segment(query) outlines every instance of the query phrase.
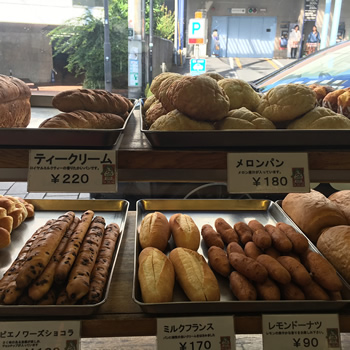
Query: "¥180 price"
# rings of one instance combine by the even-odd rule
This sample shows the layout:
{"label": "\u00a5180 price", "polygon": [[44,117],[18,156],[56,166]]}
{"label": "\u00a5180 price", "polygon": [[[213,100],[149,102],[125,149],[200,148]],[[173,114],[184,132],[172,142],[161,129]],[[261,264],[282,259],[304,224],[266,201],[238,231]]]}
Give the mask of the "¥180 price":
{"label": "\u00a5180 price", "polygon": [[85,184],[89,182],[89,175],[87,174],[51,174],[51,182],[53,183],[72,184]]}
{"label": "\u00a5180 price", "polygon": [[253,185],[257,187],[260,186],[271,187],[269,186],[277,187],[281,186],[283,187],[288,185],[288,181],[287,177],[281,176],[283,177],[279,177],[273,176],[275,177],[263,177],[265,178],[257,177],[253,177]]}

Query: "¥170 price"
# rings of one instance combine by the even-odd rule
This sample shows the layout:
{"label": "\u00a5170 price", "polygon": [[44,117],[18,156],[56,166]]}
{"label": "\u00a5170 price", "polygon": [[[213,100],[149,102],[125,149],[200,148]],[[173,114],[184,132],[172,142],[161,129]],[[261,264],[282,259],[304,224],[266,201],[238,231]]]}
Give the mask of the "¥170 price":
{"label": "\u00a5170 price", "polygon": [[87,174],[51,174],[51,182],[54,183],[73,184],[85,184],[89,182],[89,175]]}
{"label": "\u00a5170 price", "polygon": [[179,349],[182,350],[205,350],[212,349],[212,345],[210,341],[206,340],[204,341],[200,341],[184,342],[180,342],[179,345]]}
{"label": "\u00a5170 price", "polygon": [[274,186],[272,187],[286,186],[288,185],[288,181],[287,177],[281,176],[283,177],[279,177],[273,176],[275,177],[263,177],[265,178],[257,177],[253,177],[253,185],[257,187],[263,186],[267,187]]}

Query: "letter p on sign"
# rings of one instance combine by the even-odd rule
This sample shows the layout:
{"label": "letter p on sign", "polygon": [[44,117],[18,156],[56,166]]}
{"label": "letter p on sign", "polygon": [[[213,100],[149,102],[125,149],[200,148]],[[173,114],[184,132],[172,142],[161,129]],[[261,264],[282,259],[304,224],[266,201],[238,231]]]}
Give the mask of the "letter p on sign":
{"label": "letter p on sign", "polygon": [[189,24],[189,35],[188,33],[189,43],[191,44],[195,43],[199,43],[203,44],[206,40],[206,19],[204,18],[196,18],[194,19],[190,19]]}

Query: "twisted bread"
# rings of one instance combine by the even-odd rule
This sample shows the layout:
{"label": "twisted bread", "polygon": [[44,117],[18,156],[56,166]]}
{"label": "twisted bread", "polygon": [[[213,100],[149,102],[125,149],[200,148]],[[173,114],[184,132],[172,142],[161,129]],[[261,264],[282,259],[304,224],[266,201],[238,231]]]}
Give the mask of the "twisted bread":
{"label": "twisted bread", "polygon": [[121,128],[124,124],[124,120],[119,115],[108,113],[104,113],[90,112],[82,110],[78,110],[68,113],[61,113],[45,120],[39,125],[39,128],[66,128],[93,129],[116,129]]}

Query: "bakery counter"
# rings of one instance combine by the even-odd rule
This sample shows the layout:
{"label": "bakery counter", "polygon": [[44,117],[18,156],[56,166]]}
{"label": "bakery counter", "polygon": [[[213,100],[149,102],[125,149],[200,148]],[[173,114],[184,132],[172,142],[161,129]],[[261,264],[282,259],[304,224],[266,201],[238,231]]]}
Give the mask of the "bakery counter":
{"label": "bakery counter", "polygon": [[[140,111],[136,109],[123,133],[114,148],[118,154],[119,181],[128,182],[138,181],[171,182],[225,182],[227,177],[227,152],[307,152],[309,156],[310,182],[350,182],[350,147],[316,149],[301,147],[266,147],[262,146],[256,147],[206,148],[154,148],[140,128]],[[12,147],[0,146],[0,181],[26,181],[28,165],[29,149],[25,147]]]}
{"label": "bakery counter", "polygon": [[[144,313],[138,304],[133,301],[132,296],[133,281],[134,253],[136,212],[131,211],[128,215],[122,242],[107,300],[96,312],[90,315],[79,317],[75,317],[69,316],[70,319],[74,318],[81,321],[82,325],[82,337],[86,338],[97,337],[141,336],[152,336],[156,335],[157,321],[157,315]],[[235,330],[237,334],[258,334],[262,332],[262,327],[261,323],[262,319],[261,314],[243,313],[234,314]],[[350,313],[340,314],[339,320],[341,332],[350,332]],[[37,320],[34,314],[21,317],[5,317],[0,315],[0,321],[19,320]],[[64,315],[60,316],[48,316],[47,319],[65,319]],[[158,317],[170,317],[173,315],[163,314]],[[180,317],[184,314],[177,314],[173,317]],[[317,312],[324,313],[321,307]],[[43,317],[40,317],[39,321],[43,321]]]}

